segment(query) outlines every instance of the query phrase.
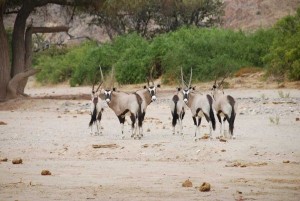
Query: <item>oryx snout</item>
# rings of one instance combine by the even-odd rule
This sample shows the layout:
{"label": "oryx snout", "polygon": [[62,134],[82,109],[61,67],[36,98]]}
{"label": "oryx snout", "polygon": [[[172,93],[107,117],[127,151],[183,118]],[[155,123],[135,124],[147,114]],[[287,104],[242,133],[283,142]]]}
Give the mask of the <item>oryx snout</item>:
{"label": "oryx snout", "polygon": [[189,99],[185,98],[182,100],[186,103],[188,103],[188,100]]}
{"label": "oryx snout", "polygon": [[151,97],[152,102],[153,101],[157,101],[155,100],[157,99],[155,95]]}
{"label": "oryx snout", "polygon": [[108,103],[112,102],[111,101],[111,91],[110,90],[106,90],[104,91],[105,101]]}

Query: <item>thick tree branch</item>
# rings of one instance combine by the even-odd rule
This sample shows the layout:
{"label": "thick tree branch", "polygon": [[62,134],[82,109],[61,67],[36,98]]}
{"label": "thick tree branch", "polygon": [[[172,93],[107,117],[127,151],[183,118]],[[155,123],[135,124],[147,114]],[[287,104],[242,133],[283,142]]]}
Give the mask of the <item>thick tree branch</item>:
{"label": "thick tree branch", "polygon": [[48,33],[63,32],[68,32],[69,28],[70,27],[64,26],[57,26],[55,27],[32,27],[31,30],[32,28],[32,33]]}

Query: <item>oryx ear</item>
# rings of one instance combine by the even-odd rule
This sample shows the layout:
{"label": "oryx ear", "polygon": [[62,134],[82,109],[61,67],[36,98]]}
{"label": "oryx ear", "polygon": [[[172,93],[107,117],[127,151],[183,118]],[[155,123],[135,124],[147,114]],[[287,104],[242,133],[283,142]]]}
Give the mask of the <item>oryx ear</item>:
{"label": "oryx ear", "polygon": [[142,88],[146,89],[148,87],[146,85]]}
{"label": "oryx ear", "polygon": [[159,84],[157,84],[157,87],[160,88],[162,86]]}
{"label": "oryx ear", "polygon": [[114,86],[112,90],[115,91],[116,91],[116,88]]}

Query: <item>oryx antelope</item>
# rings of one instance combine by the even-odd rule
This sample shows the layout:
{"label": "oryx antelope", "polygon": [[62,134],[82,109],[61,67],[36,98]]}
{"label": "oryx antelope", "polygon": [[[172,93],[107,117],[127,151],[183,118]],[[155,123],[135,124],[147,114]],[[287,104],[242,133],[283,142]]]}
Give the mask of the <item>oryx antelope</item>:
{"label": "oryx antelope", "polygon": [[[157,97],[156,96],[156,88],[160,88],[160,84],[156,84],[158,85],[156,87],[153,81],[152,74],[152,69],[151,71],[150,76],[150,80],[152,84],[151,86],[149,83],[149,78],[147,78],[147,86],[144,86],[144,89],[143,89],[136,91],[136,95],[137,94],[142,98],[142,102],[141,109],[142,115],[141,119],[143,123],[144,119],[146,112],[147,106],[151,104],[152,102],[156,101]],[[143,130],[141,126],[141,136],[143,136]]]}
{"label": "oryx antelope", "polygon": [[[223,85],[224,79],[226,78],[225,76],[221,82],[217,84],[216,81],[217,81],[216,79],[212,88],[212,93],[214,101],[213,105],[214,109],[216,112],[218,120],[220,123],[220,136],[224,135],[226,138],[225,133],[225,124],[226,120],[227,120],[229,124],[229,128],[230,138],[235,138],[234,133],[233,135],[235,117],[236,117],[237,108],[237,104],[235,100],[232,96],[228,95],[225,95],[223,89]],[[224,117],[222,122],[221,116],[222,117]]]}
{"label": "oryx antelope", "polygon": [[99,97],[99,91],[101,84],[102,86],[103,81],[101,81],[96,90],[95,92],[94,89],[94,84],[96,83],[93,83],[91,95],[91,102],[90,109],[91,119],[89,123],[89,127],[91,128],[91,136],[93,133],[93,125],[97,124],[96,125],[97,131],[95,131],[95,134],[99,134],[98,135],[102,133],[101,128],[101,121],[103,109],[101,105],[101,100]]}
{"label": "oryx antelope", "polygon": [[183,98],[181,94],[179,93],[181,90],[180,86],[179,88],[178,86],[176,94],[174,94],[170,103],[171,112],[172,116],[172,121],[173,133],[174,136],[175,132],[175,128],[178,120],[179,123],[180,129],[180,134],[183,135],[182,122],[183,119],[185,114],[185,103],[183,102]]}
{"label": "oryx antelope", "polygon": [[201,119],[204,115],[209,124],[210,131],[209,132],[210,137],[212,137],[212,129],[215,130],[215,127],[216,123],[212,106],[213,101],[212,97],[208,94],[204,95],[194,92],[194,87],[191,87],[192,73],[192,68],[191,71],[189,83],[190,84],[186,85],[183,77],[182,67],[181,69],[182,87],[186,86],[187,87],[182,89],[183,96],[183,100],[188,107],[190,108],[195,127],[195,139],[199,131],[199,127],[201,123]]}
{"label": "oryx antelope", "polygon": [[[142,104],[143,100],[142,99],[137,93],[132,93],[118,92],[114,87],[110,87],[109,89],[104,90],[104,96],[106,101],[108,105],[114,112],[117,116],[121,125],[122,139],[126,138],[125,137],[124,134],[124,129],[125,115],[129,115],[132,122],[132,136],[136,139],[140,139],[141,137],[142,119],[142,109],[143,111]],[[138,124],[139,130],[137,135],[137,130],[136,121],[138,121]],[[112,73],[112,78],[113,76],[113,71]]]}

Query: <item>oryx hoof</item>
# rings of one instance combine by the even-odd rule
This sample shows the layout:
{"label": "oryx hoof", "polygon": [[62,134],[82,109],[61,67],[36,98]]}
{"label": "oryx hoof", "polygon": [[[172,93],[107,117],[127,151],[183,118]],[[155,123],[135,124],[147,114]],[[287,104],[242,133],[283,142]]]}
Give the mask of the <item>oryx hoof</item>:
{"label": "oryx hoof", "polygon": [[236,138],[236,136],[232,135],[231,138],[235,140]]}
{"label": "oryx hoof", "polygon": [[195,137],[194,136],[194,141],[197,142],[199,140]]}
{"label": "oryx hoof", "polygon": [[134,136],[134,134],[132,134],[131,137],[132,139]]}

